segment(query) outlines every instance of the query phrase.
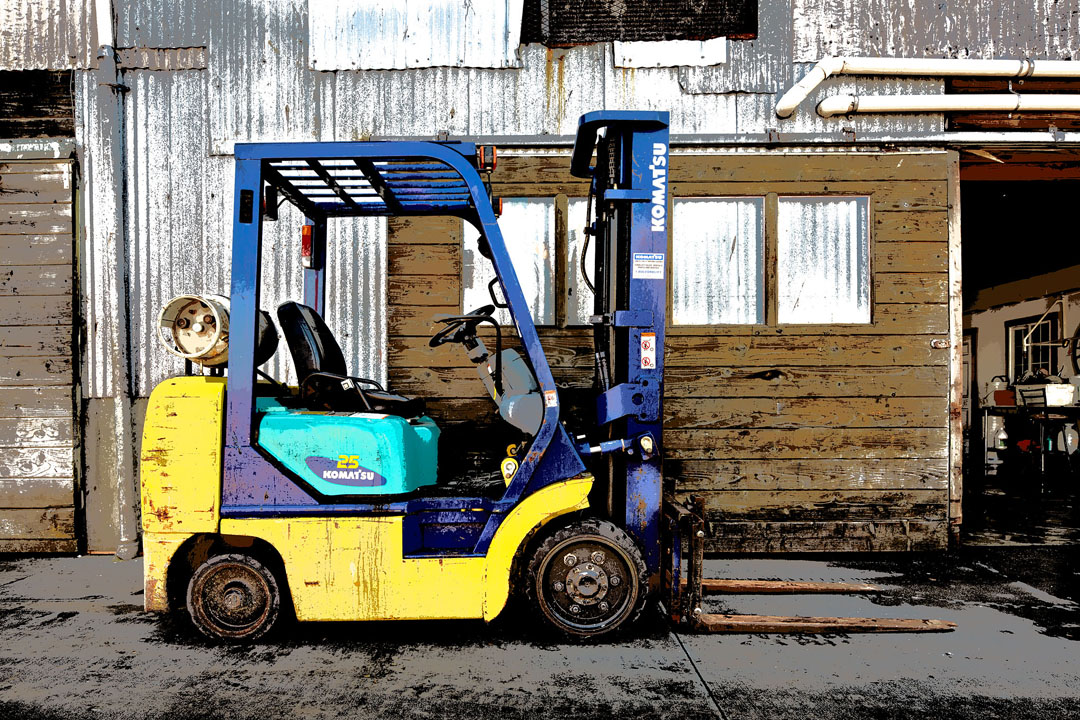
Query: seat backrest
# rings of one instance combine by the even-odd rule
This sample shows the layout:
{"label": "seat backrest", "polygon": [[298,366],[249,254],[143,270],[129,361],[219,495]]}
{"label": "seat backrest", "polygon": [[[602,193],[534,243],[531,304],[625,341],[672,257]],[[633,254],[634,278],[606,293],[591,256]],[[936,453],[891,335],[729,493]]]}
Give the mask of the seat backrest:
{"label": "seat backrest", "polygon": [[347,366],[342,352],[331,331],[317,312],[310,307],[291,301],[280,305],[277,310],[278,320],[293,359],[299,383],[303,383],[307,376],[314,372],[322,372],[348,376]]}

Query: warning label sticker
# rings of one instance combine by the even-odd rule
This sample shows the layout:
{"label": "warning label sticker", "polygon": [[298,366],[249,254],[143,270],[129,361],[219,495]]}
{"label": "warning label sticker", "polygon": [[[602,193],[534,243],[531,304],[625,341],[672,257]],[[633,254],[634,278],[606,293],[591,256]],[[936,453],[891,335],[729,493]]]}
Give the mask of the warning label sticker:
{"label": "warning label sticker", "polygon": [[546,407],[556,407],[558,404],[558,396],[556,390],[549,390],[544,392],[545,402]]}
{"label": "warning label sticker", "polygon": [[660,280],[664,279],[665,253],[634,253],[632,260],[632,279],[655,279]]}
{"label": "warning label sticker", "polygon": [[644,369],[655,369],[656,365],[656,334],[643,332],[641,336],[640,346],[641,352],[640,368]]}

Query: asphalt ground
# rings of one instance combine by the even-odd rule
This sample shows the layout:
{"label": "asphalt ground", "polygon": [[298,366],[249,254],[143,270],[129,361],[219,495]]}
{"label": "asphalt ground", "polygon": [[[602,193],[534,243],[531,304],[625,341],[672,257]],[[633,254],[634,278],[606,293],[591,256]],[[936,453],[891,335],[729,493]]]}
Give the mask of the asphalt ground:
{"label": "asphalt ground", "polygon": [[712,596],[705,611],[768,614],[941,618],[959,623],[955,632],[934,634],[698,635],[672,630],[657,613],[647,616],[627,634],[608,643],[580,644],[561,642],[520,611],[506,613],[494,622],[298,623],[270,641],[251,646],[217,646],[200,639],[182,617],[153,615],[142,612],[141,560],[122,562],[109,557],[0,557],[0,718],[353,718],[382,717],[587,718],[591,717],[756,718],[1078,718],[1080,709],[1080,546],[977,547],[930,555],[834,556],[830,558],[715,559],[707,562],[706,576],[874,582],[884,587],[883,594],[849,596]]}

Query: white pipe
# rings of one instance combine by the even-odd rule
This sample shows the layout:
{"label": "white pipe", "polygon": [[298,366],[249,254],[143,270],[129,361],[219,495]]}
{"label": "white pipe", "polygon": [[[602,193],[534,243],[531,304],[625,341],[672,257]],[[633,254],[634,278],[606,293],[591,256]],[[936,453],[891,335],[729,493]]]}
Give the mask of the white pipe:
{"label": "white pipe", "polygon": [[798,106],[828,77],[842,74],[940,77],[945,76],[1070,78],[1080,77],[1080,62],[1019,59],[1007,60],[933,59],[856,57],[842,58],[827,56],[820,61],[797,83],[782,96],[776,107],[776,115],[781,118],[790,117]]}
{"label": "white pipe", "polygon": [[111,48],[115,46],[114,6],[112,0],[96,0],[94,4],[95,14],[95,22],[98,38],[98,47],[107,47]]}
{"label": "white pipe", "polygon": [[1052,112],[1080,112],[1080,95],[1026,94],[966,94],[962,95],[923,95],[861,96],[841,95],[826,98],[817,105],[817,113],[823,117],[856,113],[938,112],[1029,112],[1033,111]]}

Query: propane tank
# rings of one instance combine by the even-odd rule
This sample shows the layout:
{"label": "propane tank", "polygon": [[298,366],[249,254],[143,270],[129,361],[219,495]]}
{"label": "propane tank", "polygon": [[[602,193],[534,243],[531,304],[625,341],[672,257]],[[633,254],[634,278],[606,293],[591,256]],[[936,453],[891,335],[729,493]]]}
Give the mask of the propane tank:
{"label": "propane tank", "polygon": [[[218,295],[192,295],[177,296],[165,304],[158,318],[159,340],[170,353],[206,367],[226,367],[228,360],[229,326],[229,298]],[[258,333],[255,351],[255,366],[263,364],[273,355],[277,347],[278,335],[268,313],[261,310],[258,314]]]}

